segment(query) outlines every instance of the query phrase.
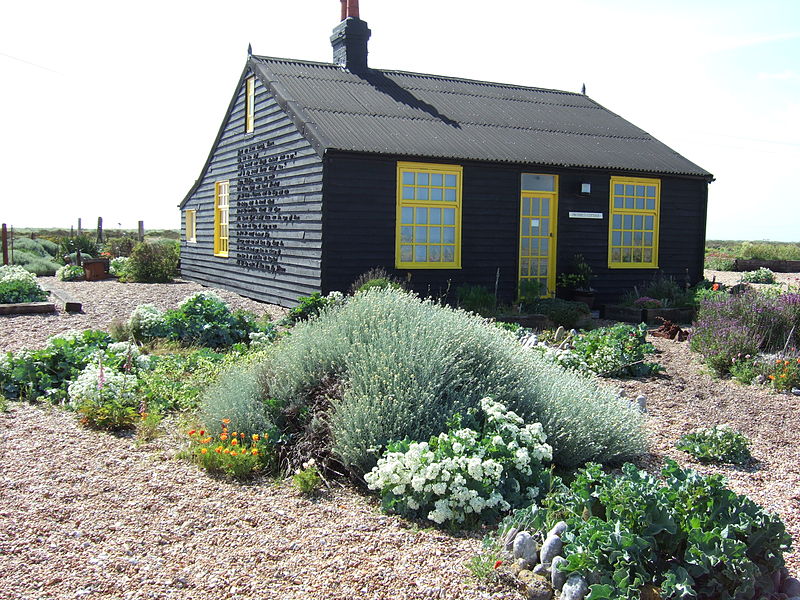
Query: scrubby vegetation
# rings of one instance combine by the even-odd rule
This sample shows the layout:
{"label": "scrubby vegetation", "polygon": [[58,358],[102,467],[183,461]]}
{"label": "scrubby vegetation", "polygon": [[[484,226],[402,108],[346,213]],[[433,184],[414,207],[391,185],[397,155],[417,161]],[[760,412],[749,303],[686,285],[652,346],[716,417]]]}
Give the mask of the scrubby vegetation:
{"label": "scrubby vegetation", "polygon": [[38,302],[43,301],[47,299],[47,293],[43,291],[38,284],[34,275],[20,266],[14,265],[9,265],[5,266],[0,266],[0,304]]}

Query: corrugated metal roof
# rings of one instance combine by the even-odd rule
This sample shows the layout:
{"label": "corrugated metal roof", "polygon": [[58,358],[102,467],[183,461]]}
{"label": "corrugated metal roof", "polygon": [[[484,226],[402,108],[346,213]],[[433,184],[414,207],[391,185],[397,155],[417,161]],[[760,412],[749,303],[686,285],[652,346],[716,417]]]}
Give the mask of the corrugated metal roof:
{"label": "corrugated metal roof", "polygon": [[281,103],[305,131],[313,131],[319,149],[392,154],[440,159],[453,159],[613,169],[711,177],[709,173],[632,124],[598,104],[583,94],[396,71],[374,70],[361,75],[348,72],[337,65],[254,56],[251,63],[264,84],[271,88]]}

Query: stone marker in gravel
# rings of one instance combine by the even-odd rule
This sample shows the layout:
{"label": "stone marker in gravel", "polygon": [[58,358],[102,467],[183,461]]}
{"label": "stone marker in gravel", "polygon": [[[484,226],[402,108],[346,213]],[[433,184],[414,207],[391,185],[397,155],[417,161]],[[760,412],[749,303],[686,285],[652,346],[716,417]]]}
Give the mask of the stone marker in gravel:
{"label": "stone marker in gravel", "polygon": [[513,544],[513,551],[514,557],[525,561],[530,568],[537,563],[537,554],[538,548],[535,540],[528,532],[522,531],[515,536]]}
{"label": "stone marker in gravel", "polygon": [[561,600],[583,600],[588,592],[588,585],[585,579],[579,575],[573,573],[567,580],[562,589]]}
{"label": "stone marker in gravel", "polygon": [[508,531],[505,535],[503,539],[503,546],[506,551],[511,552],[513,548],[515,536],[519,533],[519,527],[514,527]]}
{"label": "stone marker in gravel", "polygon": [[547,537],[554,536],[560,536],[566,531],[567,527],[567,523],[564,521],[558,521],[548,533]]}
{"label": "stone marker in gravel", "polygon": [[563,546],[562,540],[556,535],[548,535],[542,546],[540,553],[540,562],[549,568],[554,557],[560,554]]}
{"label": "stone marker in gravel", "polygon": [[566,582],[567,577],[566,573],[558,569],[558,565],[567,561],[563,556],[557,556],[553,558],[551,566],[551,584],[555,590],[561,590]]}

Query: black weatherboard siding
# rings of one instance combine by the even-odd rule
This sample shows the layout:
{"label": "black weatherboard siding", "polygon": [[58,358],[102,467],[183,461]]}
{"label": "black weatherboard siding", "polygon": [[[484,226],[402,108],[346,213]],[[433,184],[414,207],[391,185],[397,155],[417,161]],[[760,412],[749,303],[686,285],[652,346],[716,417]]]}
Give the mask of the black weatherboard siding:
{"label": "black weatherboard siding", "polygon": [[[291,306],[299,295],[348,289],[354,279],[374,266],[394,270],[396,241],[397,162],[457,165],[463,168],[461,218],[461,269],[396,269],[418,293],[438,295],[464,284],[478,284],[494,290],[496,280],[501,301],[515,299],[519,268],[521,174],[526,172],[559,176],[556,260],[555,273],[564,271],[578,252],[584,256],[597,276],[593,283],[601,301],[609,302],[658,274],[693,283],[702,278],[707,195],[711,174],[584,94],[399,71],[372,69],[367,65],[369,28],[351,13],[333,32],[334,64],[249,55],[245,72],[205,167],[180,208],[197,210],[197,242],[182,244],[182,273],[189,279],[226,288],[257,299]],[[658,268],[608,269],[609,187],[613,175],[661,180]],[[227,258],[214,256],[214,181],[230,180],[230,252]],[[255,132],[244,134],[245,79],[252,74],[256,80]],[[601,214],[602,218],[571,218],[569,212]],[[590,195],[579,194],[581,183],[591,183]]]}
{"label": "black weatherboard siding", "polygon": [[[320,288],[322,163],[318,155],[277,102],[273,94],[256,79],[255,92],[255,127],[253,133],[245,134],[245,79],[251,73],[245,72],[203,172],[180,208],[197,210],[197,243],[183,242],[181,250],[181,272],[183,277],[207,285],[225,288],[249,297],[286,306],[293,304],[298,296],[312,293]],[[214,183],[223,180],[230,180],[230,249],[228,257],[214,256]]]}

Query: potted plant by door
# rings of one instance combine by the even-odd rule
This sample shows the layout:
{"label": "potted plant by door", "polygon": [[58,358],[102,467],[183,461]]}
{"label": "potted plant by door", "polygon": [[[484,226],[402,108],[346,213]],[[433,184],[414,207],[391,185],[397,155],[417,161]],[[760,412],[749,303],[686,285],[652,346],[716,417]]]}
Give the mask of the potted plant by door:
{"label": "potted plant by door", "polygon": [[557,289],[560,295],[566,299],[583,302],[591,309],[594,305],[595,297],[595,291],[590,284],[591,280],[594,276],[590,266],[581,254],[575,254],[568,270],[559,274],[557,278]]}

